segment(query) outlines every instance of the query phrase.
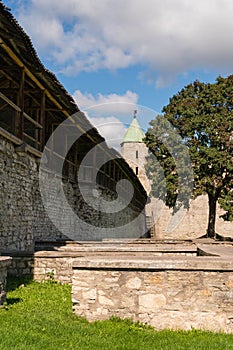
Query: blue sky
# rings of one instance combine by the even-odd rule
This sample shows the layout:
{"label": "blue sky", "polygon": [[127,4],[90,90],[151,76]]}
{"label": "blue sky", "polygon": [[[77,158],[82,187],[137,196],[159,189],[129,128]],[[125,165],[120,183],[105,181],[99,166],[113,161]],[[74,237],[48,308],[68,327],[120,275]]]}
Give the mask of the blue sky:
{"label": "blue sky", "polygon": [[[134,109],[138,109],[138,119],[143,129],[147,129],[149,121],[169,102],[169,98],[179,91],[182,87],[197,79],[206,82],[214,82],[218,75],[226,76],[233,72],[233,47],[232,43],[233,23],[232,19],[233,1],[227,0],[117,0],[3,0],[31,38],[40,58],[46,67],[55,73],[70,94],[74,96],[80,108],[86,110],[94,125],[105,124],[101,131],[107,137],[122,137],[132,118]],[[91,108],[94,104],[99,106]]]}

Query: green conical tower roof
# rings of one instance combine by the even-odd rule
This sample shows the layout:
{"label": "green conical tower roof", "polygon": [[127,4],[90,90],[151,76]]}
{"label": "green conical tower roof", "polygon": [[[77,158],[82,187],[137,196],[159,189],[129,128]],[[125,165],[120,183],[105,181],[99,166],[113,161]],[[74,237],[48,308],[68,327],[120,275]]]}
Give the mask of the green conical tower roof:
{"label": "green conical tower roof", "polygon": [[145,135],[140,126],[136,118],[136,114],[135,112],[134,117],[127,131],[124,136],[123,141],[122,139],[122,144],[126,142],[134,142],[138,143],[139,142],[143,142],[143,137],[144,139]]}

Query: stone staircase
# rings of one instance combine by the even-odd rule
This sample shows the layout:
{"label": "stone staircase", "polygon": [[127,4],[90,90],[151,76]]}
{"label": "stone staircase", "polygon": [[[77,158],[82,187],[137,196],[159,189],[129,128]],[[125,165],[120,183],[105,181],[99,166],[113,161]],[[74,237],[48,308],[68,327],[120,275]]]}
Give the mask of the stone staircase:
{"label": "stone staircase", "polygon": [[146,225],[147,231],[149,234],[149,236],[151,239],[155,239],[155,227],[154,220],[152,215],[149,216],[148,214],[146,217]]}

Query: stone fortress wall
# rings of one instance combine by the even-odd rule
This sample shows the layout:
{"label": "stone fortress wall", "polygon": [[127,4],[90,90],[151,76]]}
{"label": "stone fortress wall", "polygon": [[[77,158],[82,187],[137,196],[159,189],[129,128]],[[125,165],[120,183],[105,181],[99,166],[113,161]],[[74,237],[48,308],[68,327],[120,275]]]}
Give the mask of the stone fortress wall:
{"label": "stone fortress wall", "polygon": [[[145,228],[144,204],[147,199],[147,195],[138,179],[128,165],[115,150],[109,148],[102,137],[80,110],[74,100],[57,79],[55,75],[45,68],[38,56],[30,39],[4,4],[0,1],[1,42],[0,55],[0,163],[0,254],[17,253],[33,254],[36,240],[54,240],[68,238],[84,240],[107,238],[109,234],[107,228],[118,227],[125,223],[132,221],[141,213],[139,221],[132,231],[133,237],[138,237]],[[129,205],[119,213],[104,212],[104,199],[107,203],[118,196],[116,184],[125,179],[119,186],[121,195],[120,204],[125,203],[132,186],[134,192]],[[39,170],[41,166],[40,162],[43,152],[46,154],[43,160],[44,192],[46,197],[43,203],[39,187]],[[79,186],[81,182],[85,190],[89,189],[89,201],[91,205],[95,198],[101,198],[94,209],[86,203]],[[87,154],[90,154],[87,164],[82,168],[81,165]],[[65,207],[61,201],[63,193],[69,205]],[[96,227],[105,232],[103,237],[95,232]],[[101,168],[96,177],[95,175],[99,163]],[[119,237],[132,234],[125,231]],[[80,167],[83,171],[79,178],[78,174]],[[95,186],[96,192],[91,193]]]}
{"label": "stone fortress wall", "polygon": [[[31,153],[21,155],[17,153],[15,149],[17,140],[12,134],[9,138],[0,136],[0,204],[1,231],[0,240],[0,252],[4,253],[9,252],[25,252],[30,253],[34,252],[35,241],[46,240],[55,241],[58,239],[71,238],[63,235],[61,231],[54,225],[44,209],[39,188],[38,175],[38,171],[39,163],[38,158]],[[77,216],[70,217],[68,213],[64,213],[64,209],[58,200],[53,208],[54,217],[64,221],[60,223],[60,227],[65,227],[68,232],[71,236],[75,232],[77,237],[81,240],[98,240],[105,237],[93,234],[93,225],[98,225],[101,219],[99,215],[95,213],[91,207],[85,207],[77,184],[68,180],[63,182],[63,188],[70,205],[73,209],[81,218],[79,221]],[[121,224],[124,220],[131,222],[137,213],[141,213],[141,208],[137,208],[134,202],[134,206],[126,208],[119,216],[117,212],[113,219],[107,217],[104,223],[107,227],[114,227]],[[132,236],[138,238],[145,229],[145,219],[142,214],[140,224],[136,226]],[[114,198],[114,193],[102,187],[103,194],[110,200]],[[56,185],[57,181],[61,182],[63,180],[55,178],[53,188],[51,192],[56,199],[58,189]],[[48,173],[48,186],[51,186],[51,177],[56,176]],[[91,224],[87,225],[85,221],[82,220],[82,216],[87,218]],[[130,232],[124,232],[126,237],[130,237]],[[101,201],[99,209],[101,213]]]}
{"label": "stone fortress wall", "polygon": [[[149,216],[154,224],[154,234],[155,238],[160,240],[165,239],[194,239],[205,235],[208,224],[208,199],[207,195],[202,195],[193,200],[190,201],[190,208],[185,211],[185,215],[172,226],[172,230],[169,229],[169,221],[173,219],[172,210],[167,207],[159,200],[153,197],[150,197],[150,202],[146,207],[147,216]],[[129,141],[131,142],[123,142],[121,148],[121,153],[122,155],[138,177],[145,189],[149,197],[150,189],[150,182],[147,177],[145,167],[147,161],[146,158],[148,154],[148,150],[143,142]],[[216,232],[220,235],[229,237],[233,237],[233,222],[224,221],[220,216],[225,212],[218,206],[217,208],[216,223]]]}
{"label": "stone fortress wall", "polygon": [[[39,165],[38,158],[29,153],[22,155],[18,154],[15,150],[16,144],[5,137],[0,136],[0,179],[0,211],[1,225],[0,248],[1,253],[8,252],[25,252],[30,253],[34,252],[34,248],[35,240],[46,239],[55,240],[61,238],[62,234],[53,224],[45,212],[39,191],[38,174],[38,167]],[[71,193],[67,188],[67,193]],[[72,222],[69,227],[72,228]],[[13,134],[11,137],[14,140]]]}
{"label": "stone fortress wall", "polygon": [[[179,221],[178,225],[174,227],[172,231],[168,231],[168,225],[169,221],[172,217],[172,210],[167,207],[157,200],[152,201],[154,203],[153,207],[155,211],[155,215],[158,214],[155,225],[156,235],[156,239],[194,239],[198,237],[205,236],[208,224],[208,199],[207,195],[203,195],[198,197],[190,202],[190,208],[186,211],[185,215],[181,221]],[[220,235],[226,237],[233,237],[233,222],[228,222],[219,217],[225,212],[218,206],[217,210],[216,221],[216,232]]]}
{"label": "stone fortress wall", "polygon": [[[15,144],[7,138],[0,136],[0,170],[1,174],[0,191],[0,204],[1,232],[0,243],[1,251],[23,251],[32,252],[34,249],[34,240],[54,240],[63,238],[61,232],[54,226],[44,210],[39,193],[38,180],[38,159],[32,154],[28,153],[27,156],[20,156],[15,150]],[[155,209],[156,228],[156,239],[192,239],[205,234],[207,223],[208,204],[206,197],[201,196],[191,203],[191,206],[183,219],[173,231],[167,233],[166,229],[171,212],[168,208],[164,207],[161,212]],[[217,218],[216,229],[217,233],[227,236],[232,236],[232,222],[226,222],[222,219]],[[64,185],[71,202],[77,200],[74,187],[71,183],[67,182]],[[70,233],[74,229],[75,222],[66,222],[65,224],[70,226]],[[88,232],[84,232],[83,239],[88,239]],[[157,202],[153,204],[155,208],[161,204]],[[159,212],[159,217],[156,219],[156,212]],[[85,214],[92,215],[94,214],[91,212]],[[143,226],[137,230],[143,230]],[[138,238],[141,233],[138,231]],[[58,212],[62,208],[57,208]]]}
{"label": "stone fortress wall", "polygon": [[[126,160],[129,165],[133,170],[142,184],[148,195],[150,191],[150,184],[145,171],[146,157],[148,153],[148,150],[144,143],[125,142],[122,146],[121,149],[121,153],[122,157]],[[136,167],[137,169],[137,175],[136,172]]]}
{"label": "stone fortress wall", "polygon": [[[233,332],[232,309],[233,282],[232,243],[225,244],[230,250],[228,257],[225,251],[220,255],[214,251],[210,254],[204,249],[201,257],[193,243],[181,242],[169,242],[167,247],[164,241],[158,246],[155,240],[116,240],[114,244],[109,241],[92,243],[59,241],[61,246],[57,246],[59,239],[64,239],[47,215],[40,198],[38,182],[38,169],[40,154],[54,124],[61,122],[78,110],[71,98],[53,75],[42,66],[28,38],[5,7],[0,2],[0,14],[3,26],[1,35],[5,43],[0,48],[0,57],[4,64],[0,73],[5,94],[1,93],[0,164],[0,228],[0,254],[10,254],[14,259],[0,256],[0,304],[5,301],[5,294],[7,267],[11,273],[28,274],[39,280],[53,277],[62,282],[72,283],[73,291],[73,308],[75,313],[86,317],[90,320],[107,318],[113,315],[132,318],[136,321],[148,323],[159,329],[168,328],[192,329],[192,327]],[[172,234],[166,232],[168,212],[157,218],[157,238],[165,239],[190,238],[186,231],[191,232],[192,238],[206,233],[201,231],[206,223],[206,204],[200,202],[182,221],[183,229],[178,226]],[[64,192],[72,208],[90,219],[98,219],[92,211],[88,211],[82,204],[76,183],[70,177],[63,181]],[[124,166],[123,173],[127,173],[137,185],[138,198],[125,214],[131,220],[137,212],[143,208],[146,195],[129,167]],[[142,181],[146,181],[145,174],[141,168],[143,162],[140,144],[134,151],[138,175]],[[112,183],[111,173],[122,168],[121,164],[109,166],[106,179],[108,184]],[[52,208],[56,217],[64,216],[63,208],[58,204]],[[87,238],[89,234],[85,225],[85,229],[80,226],[80,237]],[[66,226],[72,231],[77,224],[67,218]],[[52,240],[47,246],[35,244],[35,240]],[[137,238],[142,229],[143,223],[132,231]],[[23,154],[17,151],[17,146],[24,146],[26,142],[27,151]],[[91,138],[102,140],[93,129]],[[112,192],[105,191],[105,196],[112,200]],[[32,91],[41,98],[31,98]],[[116,174],[115,180],[119,179],[121,171]],[[79,149],[86,149],[85,141]],[[9,41],[9,28],[11,28],[12,35]],[[68,170],[74,165],[69,162]],[[14,93],[8,88],[14,86]],[[85,117],[80,123],[86,123]],[[38,112],[30,114],[33,109]],[[55,176],[48,173],[47,177]],[[59,101],[55,98],[59,94]]]}
{"label": "stone fortress wall", "polygon": [[33,232],[33,201],[37,169],[37,165],[34,157],[30,156],[22,158],[14,151],[14,144],[2,136],[0,136],[0,210],[1,229],[0,244],[0,251],[9,250],[16,250],[33,251],[34,247]]}

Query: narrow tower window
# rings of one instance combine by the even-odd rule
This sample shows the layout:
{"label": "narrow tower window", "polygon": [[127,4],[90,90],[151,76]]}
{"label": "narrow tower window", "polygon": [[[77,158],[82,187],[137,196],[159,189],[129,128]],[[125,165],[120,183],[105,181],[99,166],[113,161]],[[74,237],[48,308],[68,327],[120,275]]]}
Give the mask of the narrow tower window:
{"label": "narrow tower window", "polygon": [[138,159],[138,150],[136,150],[136,159]]}
{"label": "narrow tower window", "polygon": [[138,174],[138,167],[136,167],[135,172],[137,176]]}

